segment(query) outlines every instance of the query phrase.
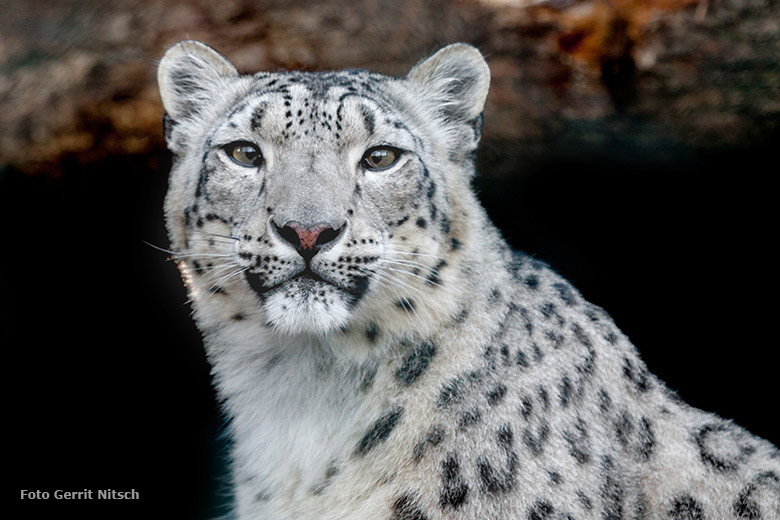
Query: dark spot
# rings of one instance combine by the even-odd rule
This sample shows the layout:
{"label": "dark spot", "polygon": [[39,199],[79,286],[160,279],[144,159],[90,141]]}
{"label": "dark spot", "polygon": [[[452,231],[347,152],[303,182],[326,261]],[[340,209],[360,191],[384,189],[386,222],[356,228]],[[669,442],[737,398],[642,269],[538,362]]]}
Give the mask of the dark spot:
{"label": "dark spot", "polygon": [[440,425],[435,425],[428,434],[427,438],[427,442],[434,446],[440,444],[444,437],[445,433],[444,427]]}
{"label": "dark spot", "polygon": [[488,393],[487,398],[489,406],[494,406],[500,403],[504,398],[507,392],[507,387],[504,385],[499,383],[495,388]]}
{"label": "dark spot", "polygon": [[461,241],[458,239],[454,237],[453,236],[450,240],[451,251],[455,251],[460,249],[462,245]]}
{"label": "dark spot", "polygon": [[562,302],[567,306],[574,306],[576,303],[576,296],[572,288],[567,284],[562,282],[558,282],[553,284],[553,288],[557,291]]}
{"label": "dark spot", "polygon": [[463,382],[461,378],[456,377],[445,384],[438,396],[436,404],[441,408],[446,408],[460,401],[462,397],[462,392]]}
{"label": "dark spot", "polygon": [[578,417],[576,422],[571,429],[567,429],[563,431],[563,439],[567,442],[569,454],[580,464],[587,464],[590,460],[590,442],[585,421]]}
{"label": "dark spot", "polygon": [[[410,219],[408,215],[403,217],[394,223],[395,226],[400,226]],[[390,225],[393,225],[393,223],[390,223]]]}
{"label": "dark spot", "polygon": [[469,490],[469,486],[463,480],[460,474],[460,468],[457,455],[456,453],[450,453],[442,462],[442,478],[443,484],[439,499],[440,506],[445,509],[458,509],[466,502]]}
{"label": "dark spot", "polygon": [[361,114],[363,115],[363,118],[366,129],[369,134],[373,134],[375,129],[375,119],[374,114],[370,112],[370,111],[366,106],[361,104],[360,107]]}
{"label": "dark spot", "polygon": [[463,308],[455,317],[453,320],[454,325],[455,324],[461,324],[466,321],[469,315],[470,311],[468,308]]}
{"label": "dark spot", "polygon": [[334,463],[336,462],[331,462],[326,469],[325,473],[324,478],[321,482],[315,485],[312,489],[312,493],[315,495],[321,495],[324,491],[330,484],[333,478],[340,473],[340,468]]}
{"label": "dark spot", "polygon": [[672,520],[703,520],[704,518],[703,511],[701,505],[691,495],[682,495],[674,500],[671,508],[668,512],[668,517]]}
{"label": "dark spot", "polygon": [[349,303],[352,307],[356,306],[365,294],[368,289],[370,280],[368,276],[354,276],[353,275],[351,285],[346,289],[351,298]]}
{"label": "dark spot", "polygon": [[741,490],[732,507],[735,516],[739,518],[750,520],[758,520],[762,518],[761,511],[758,503],[753,495],[761,488],[768,488],[768,492],[774,494],[775,502],[780,498],[780,477],[775,473],[771,471],[767,471],[758,475],[748,484]]}
{"label": "dark spot", "polygon": [[546,412],[549,408],[549,395],[547,391],[543,386],[539,386],[537,390],[539,400],[543,408]]}
{"label": "dark spot", "polygon": [[427,221],[423,218],[421,217],[416,220],[415,224],[419,227],[423,229],[425,229],[427,226]]}
{"label": "dark spot", "polygon": [[516,357],[516,364],[524,368],[528,368],[529,367],[529,363],[526,354],[522,350],[518,350]]}
{"label": "dark spot", "polygon": [[529,509],[528,516],[528,520],[548,520],[552,518],[555,513],[554,507],[549,501],[545,500],[537,500],[533,506]]}
{"label": "dark spot", "polygon": [[425,341],[414,349],[412,353],[407,356],[400,367],[397,370],[395,376],[403,385],[410,385],[420,377],[428,367],[432,359],[436,353],[436,348],[435,344],[429,341]]}
{"label": "dark spot", "polygon": [[271,498],[271,493],[267,490],[262,490],[258,492],[257,492],[254,497],[255,502],[266,502],[270,500]]}
{"label": "dark spot", "polygon": [[535,362],[539,362],[544,358],[544,354],[536,343],[532,343],[531,347],[533,354],[533,358]]}
{"label": "dark spot", "polygon": [[535,434],[530,428],[526,428],[523,433],[523,443],[530,449],[533,454],[538,456],[543,452],[545,444],[549,437],[550,429],[547,422],[543,421],[538,428]]}
{"label": "dark spot", "polygon": [[586,347],[593,347],[590,339],[579,324],[573,323],[571,327],[575,337],[579,343]]}
{"label": "dark spot", "polygon": [[424,439],[414,446],[413,453],[414,460],[418,460],[421,459],[427,446],[437,446],[443,441],[445,434],[445,430],[443,426],[439,424],[433,426]]}
{"label": "dark spot", "polygon": [[409,493],[400,496],[394,503],[391,520],[427,520],[426,516],[420,509],[416,502]]}
{"label": "dark spot", "polygon": [[505,344],[503,344],[500,348],[500,352],[502,360],[502,365],[504,366],[508,366],[511,364],[509,346]]}
{"label": "dark spot", "polygon": [[571,399],[572,391],[572,386],[570,380],[568,376],[563,376],[563,377],[559,386],[559,399],[562,407],[564,408],[568,407]]}
{"label": "dark spot", "polygon": [[531,400],[526,396],[521,399],[520,412],[524,419],[528,419],[533,411],[533,404]]}
{"label": "dark spot", "polygon": [[640,460],[648,460],[653,454],[656,442],[654,433],[652,429],[652,424],[648,418],[643,416],[640,422],[639,433],[638,431],[639,438],[637,450]]}
{"label": "dark spot", "polygon": [[371,343],[375,343],[379,333],[379,329],[377,325],[374,321],[370,321],[367,325],[365,331],[365,336]]}
{"label": "dark spot", "polygon": [[576,492],[578,500],[584,509],[588,511],[592,510],[593,505],[591,500],[583,491],[579,490]]}
{"label": "dark spot", "polygon": [[366,370],[363,374],[359,388],[360,392],[365,392],[369,390],[372,386],[378,369],[375,365]]}
{"label": "dark spot", "polygon": [[[694,436],[694,441],[698,448],[702,462],[706,465],[720,472],[734,472],[746,457],[754,452],[754,447],[741,442],[741,435],[726,423],[712,423],[703,426]],[[715,453],[712,448],[713,444],[720,449],[720,453]],[[713,437],[720,437],[713,443]]]}
{"label": "dark spot", "polygon": [[614,427],[617,438],[621,445],[625,447],[627,446],[633,432],[634,426],[630,415],[627,410],[624,410],[616,417]]}
{"label": "dark spot", "polygon": [[[450,219],[447,214],[442,213],[440,220],[442,230],[445,234],[449,234],[451,231],[451,224]],[[432,218],[435,218],[435,205],[432,205],[431,211],[432,215]]]}
{"label": "dark spot", "polygon": [[524,281],[525,285],[529,288],[533,290],[534,290],[538,289],[539,284],[539,280],[537,276],[535,275],[529,275]]}
{"label": "dark spot", "polygon": [[404,297],[395,302],[395,306],[405,311],[410,313],[414,312],[415,308],[415,304],[413,299]]}
{"label": "dark spot", "polygon": [[441,281],[440,276],[440,270],[448,264],[445,260],[440,260],[436,265],[431,271],[426,280],[427,285],[432,286],[439,285]]}
{"label": "dark spot", "polygon": [[235,313],[231,318],[232,320],[237,321],[242,321],[246,318],[245,317],[244,315],[240,313]]}
{"label": "dark spot", "polygon": [[629,358],[625,357],[623,367],[623,374],[635,387],[638,391],[643,393],[648,391],[651,387],[648,374],[646,369],[640,366],[635,368],[633,363]]}
{"label": "dark spot", "polygon": [[614,469],[612,460],[609,456],[605,456],[602,463],[602,473],[604,476],[604,481],[601,488],[602,508],[602,518],[605,520],[623,520],[623,506],[625,491],[623,485],[617,480]]}
{"label": "dark spot", "polygon": [[474,408],[461,413],[458,419],[458,426],[463,430],[481,421],[482,417],[482,411],[478,408]]}
{"label": "dark spot", "polygon": [[602,412],[606,412],[609,411],[612,405],[612,401],[610,395],[603,388],[599,390],[597,397],[599,403],[599,407]]}
{"label": "dark spot", "polygon": [[396,407],[383,414],[365,434],[361,439],[355,451],[356,455],[363,456],[388,438],[397,424],[404,411],[402,407]]}

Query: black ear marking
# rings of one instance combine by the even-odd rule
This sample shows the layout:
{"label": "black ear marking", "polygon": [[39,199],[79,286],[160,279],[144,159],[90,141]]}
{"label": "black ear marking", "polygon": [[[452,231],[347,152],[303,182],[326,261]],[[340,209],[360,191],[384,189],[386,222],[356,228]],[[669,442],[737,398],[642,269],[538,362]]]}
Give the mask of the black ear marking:
{"label": "black ear marking", "polygon": [[163,133],[166,140],[170,142],[172,135],[174,129],[177,124],[168,114],[167,112],[164,112],[162,121],[163,127]]}

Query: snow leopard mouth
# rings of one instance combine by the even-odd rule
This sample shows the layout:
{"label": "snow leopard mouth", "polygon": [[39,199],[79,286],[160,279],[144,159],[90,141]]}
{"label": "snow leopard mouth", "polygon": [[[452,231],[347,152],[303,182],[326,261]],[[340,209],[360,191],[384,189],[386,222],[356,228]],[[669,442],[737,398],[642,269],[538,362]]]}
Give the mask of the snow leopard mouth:
{"label": "snow leopard mouth", "polygon": [[369,285],[369,276],[355,278],[354,283],[350,286],[342,286],[327,280],[314,271],[307,265],[305,269],[288,278],[270,286],[265,286],[262,282],[261,278],[255,274],[246,272],[246,280],[252,289],[261,299],[265,299],[269,294],[286,286],[297,283],[298,287],[304,294],[313,293],[324,286],[335,289],[345,295],[354,306],[364,295]]}
{"label": "snow leopard mouth", "polygon": [[313,287],[317,282],[339,289],[335,285],[329,282],[316,273],[307,265],[307,267],[294,275],[288,278],[270,286],[265,286],[262,282],[261,278],[257,275],[252,273],[247,273],[246,278],[250,286],[261,298],[274,291],[286,285],[299,280],[306,282],[303,286],[309,286]]}

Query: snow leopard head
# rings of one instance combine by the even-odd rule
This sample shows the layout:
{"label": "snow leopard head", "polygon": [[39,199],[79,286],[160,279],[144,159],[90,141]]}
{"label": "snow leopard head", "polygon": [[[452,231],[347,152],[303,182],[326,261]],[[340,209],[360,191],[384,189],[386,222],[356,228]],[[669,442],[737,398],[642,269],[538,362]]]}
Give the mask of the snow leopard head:
{"label": "snow leopard head", "polygon": [[[225,319],[257,320],[280,333],[323,335],[349,327],[355,320],[378,322],[395,313],[412,315],[426,295],[445,289],[450,258],[467,242],[469,202],[464,199],[473,170],[472,158],[480,136],[482,112],[489,85],[489,69],[477,49],[464,44],[451,44],[416,65],[404,78],[394,78],[361,70],[316,73],[298,72],[263,72],[245,76],[213,49],[196,41],[182,41],[168,50],[159,65],[158,80],[164,108],[166,140],[174,158],[166,209],[167,228],[198,311]],[[207,300],[212,310],[198,309]]]}

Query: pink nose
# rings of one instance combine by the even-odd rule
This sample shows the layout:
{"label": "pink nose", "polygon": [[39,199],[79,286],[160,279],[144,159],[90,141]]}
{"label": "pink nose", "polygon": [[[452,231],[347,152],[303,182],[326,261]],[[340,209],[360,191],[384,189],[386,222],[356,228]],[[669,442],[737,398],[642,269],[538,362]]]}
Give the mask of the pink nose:
{"label": "pink nose", "polygon": [[309,228],[303,226],[296,222],[292,222],[285,226],[290,228],[294,231],[298,238],[299,243],[298,247],[307,250],[312,250],[318,245],[317,241],[323,231],[329,229],[328,227],[324,226]]}
{"label": "pink nose", "polygon": [[337,229],[324,225],[318,225],[310,227],[305,226],[297,222],[292,221],[280,227],[274,223],[272,224],[280,237],[296,249],[296,251],[308,261],[318,252],[321,247],[337,239],[346,225],[341,226]]}

